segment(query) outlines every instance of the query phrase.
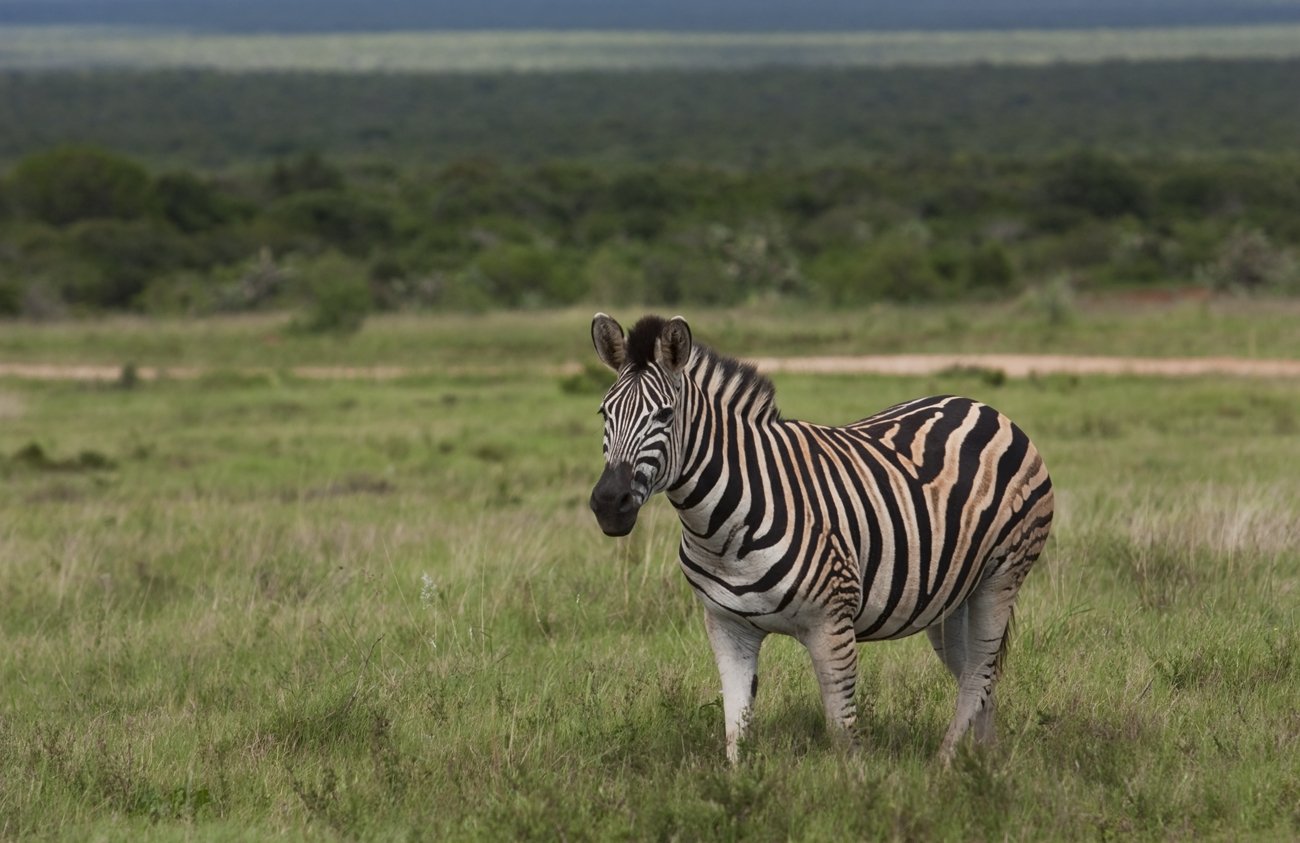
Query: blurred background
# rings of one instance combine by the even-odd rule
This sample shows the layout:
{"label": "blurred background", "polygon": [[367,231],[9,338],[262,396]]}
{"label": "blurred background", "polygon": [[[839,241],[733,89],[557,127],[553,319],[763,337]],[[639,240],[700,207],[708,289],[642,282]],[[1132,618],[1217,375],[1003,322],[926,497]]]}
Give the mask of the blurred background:
{"label": "blurred background", "polygon": [[789,302],[840,307],[881,302],[1002,301],[1033,295],[1055,308],[1109,295],[1167,298],[1299,293],[1300,139],[1300,1],[1233,0],[925,0],[909,3],[648,0],[640,4],[528,0],[473,2],[250,0],[0,0],[0,315],[34,320],[113,312],[194,315],[307,308],[323,330],[352,331],[369,312],[392,310],[476,311],[585,304],[677,307]]}

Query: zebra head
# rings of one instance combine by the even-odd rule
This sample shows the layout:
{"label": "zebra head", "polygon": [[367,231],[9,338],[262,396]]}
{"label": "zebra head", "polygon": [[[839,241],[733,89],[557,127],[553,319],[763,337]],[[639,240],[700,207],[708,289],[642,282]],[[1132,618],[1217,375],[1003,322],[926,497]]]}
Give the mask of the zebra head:
{"label": "zebra head", "polygon": [[604,313],[597,313],[592,322],[592,338],[599,359],[618,375],[598,410],[604,419],[603,447],[606,467],[591,494],[590,505],[602,530],[609,536],[626,536],[635,525],[639,509],[650,495],[667,487],[675,469],[676,446],[673,434],[682,391],[683,371],[691,356],[692,338],[688,324],[679,316],[667,321],[652,315],[641,319],[626,336],[618,322]]}

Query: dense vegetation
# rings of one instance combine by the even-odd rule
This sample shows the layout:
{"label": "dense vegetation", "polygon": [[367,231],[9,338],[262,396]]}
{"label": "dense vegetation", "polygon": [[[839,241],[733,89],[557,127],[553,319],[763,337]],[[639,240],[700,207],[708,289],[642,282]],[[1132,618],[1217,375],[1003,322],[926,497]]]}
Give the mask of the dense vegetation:
{"label": "dense vegetation", "polygon": [[236,176],[211,177],[180,168],[152,173],[133,160],[91,148],[63,147],[25,157],[11,169],[3,186],[9,207],[0,259],[0,312],[40,317],[78,310],[121,309],[181,313],[231,312],[316,302],[316,328],[349,328],[369,309],[517,307],[574,303],[728,304],[775,296],[835,304],[1007,296],[1033,285],[1073,289],[1199,283],[1227,289],[1294,291],[1300,284],[1300,269],[1286,244],[1300,238],[1300,170],[1293,162],[1151,162],[1139,167],[1098,152],[1073,152],[1034,163],[976,159],[735,171],[698,165],[593,167],[579,162],[517,167],[471,157],[429,172],[339,167],[310,154]]}
{"label": "dense vegetation", "polygon": [[338,158],[439,166],[467,156],[487,156],[505,163],[539,164],[558,159],[622,164],[688,161],[737,169],[829,163],[872,164],[883,159],[928,159],[967,155],[1034,159],[1085,146],[1132,159],[1293,154],[1300,127],[1294,84],[1300,74],[1298,61],[1125,62],[1038,67],[774,68],[735,72],[681,71],[611,73],[430,75],[158,72],[0,73],[0,161],[7,162],[70,140],[99,146],[157,163],[220,170],[314,150]]}
{"label": "dense vegetation", "polygon": [[563,305],[575,301],[726,304],[774,296],[834,304],[1007,296],[1028,287],[1068,290],[1154,284],[1290,291],[1300,286],[1300,269],[1289,244],[1300,240],[1300,160],[1290,146],[1300,127],[1291,84],[1300,62],[1244,62],[1055,67],[1036,71],[1002,68],[471,77],[233,76],[202,74],[11,75],[0,77],[7,170],[0,181],[0,313],[36,316],[104,309],[207,313],[316,303],[304,327],[351,329],[369,308]]}

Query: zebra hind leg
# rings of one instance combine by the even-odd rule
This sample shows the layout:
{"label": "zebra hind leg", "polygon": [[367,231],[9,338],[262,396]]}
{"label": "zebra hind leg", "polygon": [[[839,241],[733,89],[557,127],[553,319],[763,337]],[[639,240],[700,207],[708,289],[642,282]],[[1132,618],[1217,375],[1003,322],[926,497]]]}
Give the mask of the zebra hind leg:
{"label": "zebra hind leg", "polygon": [[1015,578],[985,581],[966,600],[966,656],[958,683],[959,688],[956,711],[941,745],[939,757],[945,765],[950,763],[962,738],[974,725],[975,739],[982,744],[993,743],[994,737],[995,687],[1001,672],[1019,582]]}
{"label": "zebra hind leg", "polygon": [[933,649],[955,680],[959,682],[965,665],[966,653],[967,603],[962,603],[939,623],[928,628],[926,632]]}

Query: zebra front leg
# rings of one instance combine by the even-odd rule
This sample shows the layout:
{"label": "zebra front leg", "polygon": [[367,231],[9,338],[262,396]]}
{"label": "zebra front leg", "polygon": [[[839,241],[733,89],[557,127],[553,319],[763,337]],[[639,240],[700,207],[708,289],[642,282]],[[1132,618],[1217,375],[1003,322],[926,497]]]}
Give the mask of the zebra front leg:
{"label": "zebra front leg", "polygon": [[857,676],[857,645],[852,619],[846,618],[833,621],[820,628],[811,630],[801,637],[801,641],[810,653],[820,689],[828,730],[834,740],[853,743],[857,712],[855,695]]}
{"label": "zebra front leg", "polygon": [[757,667],[760,648],[766,633],[745,621],[718,615],[705,610],[705,626],[721,678],[724,710],[727,758],[733,766],[739,763],[739,744],[744,738],[757,689]]}

